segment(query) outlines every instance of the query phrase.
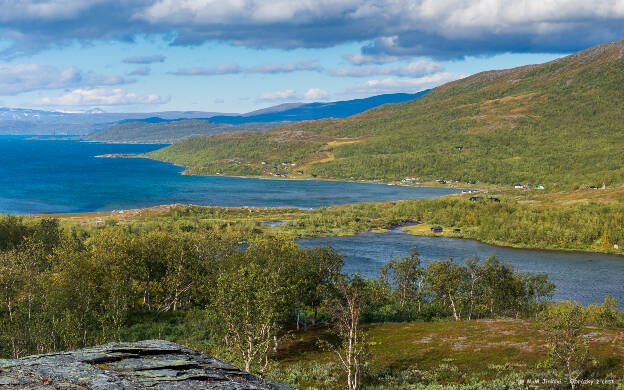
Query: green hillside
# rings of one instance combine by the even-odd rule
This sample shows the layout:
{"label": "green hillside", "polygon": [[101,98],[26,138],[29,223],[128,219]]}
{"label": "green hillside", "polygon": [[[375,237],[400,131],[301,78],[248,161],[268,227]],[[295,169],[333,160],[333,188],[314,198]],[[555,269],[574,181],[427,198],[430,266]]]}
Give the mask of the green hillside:
{"label": "green hillside", "polygon": [[100,142],[125,143],[173,143],[180,140],[192,137],[213,135],[231,132],[244,131],[265,131],[285,124],[285,122],[277,122],[249,123],[240,125],[222,124],[213,123],[207,120],[178,120],[176,121],[168,121],[157,123],[153,123],[138,121],[133,121],[114,125],[103,130],[81,137],[85,140]]}
{"label": "green hillside", "polygon": [[[188,139],[149,154],[153,158],[186,165],[190,174],[268,175],[274,173],[292,174],[294,170],[303,170],[304,176],[315,175],[322,178],[399,180],[408,176],[429,180],[434,178],[502,184],[529,183],[561,188],[575,188],[581,185],[614,185],[624,183],[624,40],[598,46],[548,63],[481,73],[441,86],[420,99],[405,103],[386,105],[349,118],[305,122],[277,128],[263,133],[238,133]],[[296,162],[296,167],[281,165],[281,161]]]}

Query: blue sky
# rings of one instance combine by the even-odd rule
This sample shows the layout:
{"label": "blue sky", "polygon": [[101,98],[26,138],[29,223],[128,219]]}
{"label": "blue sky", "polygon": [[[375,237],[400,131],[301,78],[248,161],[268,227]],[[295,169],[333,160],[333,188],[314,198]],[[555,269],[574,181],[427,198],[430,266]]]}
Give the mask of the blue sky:
{"label": "blue sky", "polygon": [[110,0],[0,0],[3,12],[0,16],[0,106],[70,111],[85,111],[96,107],[108,111],[198,110],[220,112],[242,112],[286,102],[341,100],[395,92],[415,92],[481,71],[545,62],[584,48],[624,37],[624,1],[532,0],[437,0],[303,0],[299,1],[273,0],[138,0],[130,2]]}

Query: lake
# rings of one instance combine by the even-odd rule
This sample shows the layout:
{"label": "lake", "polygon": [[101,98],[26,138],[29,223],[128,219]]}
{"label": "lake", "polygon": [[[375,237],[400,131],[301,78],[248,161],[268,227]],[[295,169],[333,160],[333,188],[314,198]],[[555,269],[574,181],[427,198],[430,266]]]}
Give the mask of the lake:
{"label": "lake", "polygon": [[520,249],[493,246],[470,240],[442,237],[412,236],[399,229],[395,229],[390,232],[381,234],[375,233],[366,233],[350,236],[297,240],[302,246],[307,247],[329,244],[346,256],[344,271],[351,273],[359,272],[366,277],[374,277],[385,262],[394,257],[408,255],[412,247],[417,247],[424,264],[449,256],[462,263],[464,259],[476,256],[483,259],[495,253],[502,260],[511,264],[517,269],[523,272],[546,273],[557,286],[554,296],[555,300],[573,299],[583,304],[602,302],[605,295],[609,294],[617,298],[621,306],[624,302],[624,256],[589,253]]}
{"label": "lake", "polygon": [[180,175],[182,168],[166,163],[144,159],[114,159],[93,157],[104,154],[141,154],[160,148],[165,145],[106,144],[71,141],[28,140],[20,136],[0,136],[0,213],[22,214],[103,211],[137,208],[176,203],[221,206],[254,206],[263,207],[286,206],[309,208],[359,202],[397,200],[413,198],[437,197],[461,191],[457,189],[393,186],[377,184],[330,181],[286,180],[264,180],[260,179]]}

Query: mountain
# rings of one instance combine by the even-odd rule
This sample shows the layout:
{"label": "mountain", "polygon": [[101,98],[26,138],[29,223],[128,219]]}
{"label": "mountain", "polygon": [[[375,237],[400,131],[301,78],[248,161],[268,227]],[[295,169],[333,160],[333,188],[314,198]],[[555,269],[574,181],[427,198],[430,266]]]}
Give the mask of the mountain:
{"label": "mountain", "polygon": [[384,104],[404,102],[416,99],[428,92],[428,90],[413,94],[402,93],[392,94],[386,94],[360,99],[323,103],[293,104],[286,104],[252,112],[247,114],[236,116],[215,116],[208,119],[215,123],[224,123],[235,124],[259,122],[299,121],[320,119],[327,118],[343,118],[358,114],[365,111],[379,106]]}
{"label": "mountain", "polygon": [[190,173],[267,175],[272,173],[264,167],[278,167],[277,172],[290,172],[277,163],[281,161],[293,161],[304,174],[326,178],[399,180],[406,177],[465,180],[508,185],[519,184],[542,184],[549,188],[575,188],[581,185],[621,185],[624,181],[624,44],[624,40],[601,45],[543,64],[484,72],[440,86],[419,99],[404,103],[390,104],[344,119],[328,119],[289,125],[258,134],[210,136],[186,140],[149,154],[153,158],[185,165]]}
{"label": "mountain", "polygon": [[325,103],[287,103],[263,109],[240,115],[221,115],[204,118],[185,119],[181,118],[168,119],[156,116],[134,119],[123,120],[112,126],[88,135],[84,139],[92,141],[134,143],[170,143],[195,136],[216,134],[239,131],[249,131],[254,132],[267,130],[282,125],[286,122],[292,122],[332,117],[340,118],[360,113],[364,111],[386,103],[401,102],[416,99],[428,91],[424,91],[416,94],[390,94],[374,96],[369,98]]}
{"label": "mountain", "polygon": [[169,120],[182,117],[202,117],[218,115],[223,116],[228,114],[211,112],[195,111],[171,111],[151,113],[106,113],[99,109],[84,113],[68,113],[64,112],[0,107],[0,134],[34,134],[43,135],[47,134],[68,135],[81,135],[104,129],[122,121],[150,118],[158,118],[162,120]]}
{"label": "mountain", "polygon": [[285,124],[285,122],[266,122],[238,124],[238,125],[214,123],[207,120],[182,120],[168,121],[157,118],[147,118],[139,122],[135,121],[125,121],[102,130],[80,137],[83,140],[97,142],[120,143],[147,143],[170,144],[185,138],[243,131],[252,132],[259,132],[268,130]]}

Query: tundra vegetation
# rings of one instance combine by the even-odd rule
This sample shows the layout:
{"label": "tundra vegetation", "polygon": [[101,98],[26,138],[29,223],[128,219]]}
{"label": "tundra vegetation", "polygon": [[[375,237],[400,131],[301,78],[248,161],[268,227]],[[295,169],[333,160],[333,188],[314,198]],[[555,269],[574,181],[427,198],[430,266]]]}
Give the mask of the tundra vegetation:
{"label": "tundra vegetation", "polygon": [[[342,273],[342,257],[331,248],[302,249],[286,236],[268,234],[219,224],[197,227],[184,224],[105,224],[93,230],[52,220],[2,216],[0,222],[0,355],[9,357],[79,348],[104,342],[162,338],[184,343],[240,365],[246,370],[305,388],[417,388],[425,386],[479,383],[488,386],[507,381],[511,386],[529,378],[622,378],[622,314],[613,300],[583,308],[570,303],[549,303],[554,286],[544,275],[520,273],[500,259],[441,259],[422,267],[416,249],[407,257],[390,261],[373,280]],[[498,368],[482,368],[482,361],[489,360],[491,364],[514,364],[526,356],[531,365],[514,374],[505,368],[504,378],[495,373]],[[466,358],[463,352],[470,336],[482,344],[475,353],[480,357],[460,370],[452,361]],[[591,324],[604,340],[587,339],[589,360],[574,343]],[[456,333],[462,334],[441,350],[434,345]],[[493,342],[489,326],[510,325],[494,333],[505,338]],[[538,331],[540,324],[535,318],[547,318],[544,333]],[[519,355],[508,353],[517,346],[526,350]],[[469,377],[475,367],[484,369]],[[439,363],[433,368],[430,358]]]}

